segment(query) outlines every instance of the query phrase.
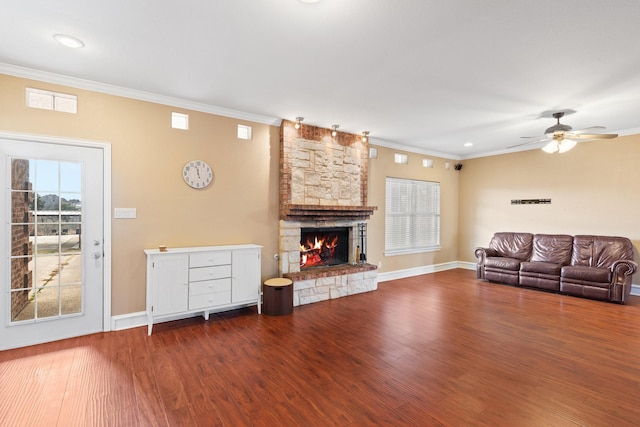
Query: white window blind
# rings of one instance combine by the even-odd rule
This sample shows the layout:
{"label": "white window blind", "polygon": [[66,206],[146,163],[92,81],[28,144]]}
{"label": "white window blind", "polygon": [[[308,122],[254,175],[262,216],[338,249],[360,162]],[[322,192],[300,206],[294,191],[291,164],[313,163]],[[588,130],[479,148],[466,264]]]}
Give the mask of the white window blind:
{"label": "white window blind", "polygon": [[440,249],[440,184],[436,182],[391,178],[387,177],[386,182],[385,238],[385,255],[391,255],[422,252]]}

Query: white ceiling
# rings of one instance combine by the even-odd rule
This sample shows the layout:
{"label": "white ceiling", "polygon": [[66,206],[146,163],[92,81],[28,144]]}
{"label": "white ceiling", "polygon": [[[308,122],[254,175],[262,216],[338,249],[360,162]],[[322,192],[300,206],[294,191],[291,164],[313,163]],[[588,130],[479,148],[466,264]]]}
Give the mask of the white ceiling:
{"label": "white ceiling", "polygon": [[[117,87],[130,89],[229,113],[241,112],[267,124],[304,115],[306,123],[328,128],[335,124],[350,134],[370,130],[374,143],[462,159],[511,151],[505,148],[522,142],[522,136],[539,136],[555,122],[550,113],[557,110],[575,110],[561,121],[577,129],[598,125],[607,127],[606,132],[640,133],[640,0],[322,0],[314,5],[295,0],[20,0],[0,0],[0,72],[18,74],[45,71],[47,76],[60,75]],[[52,39],[57,32],[79,37],[87,46],[77,50],[65,48]]]}

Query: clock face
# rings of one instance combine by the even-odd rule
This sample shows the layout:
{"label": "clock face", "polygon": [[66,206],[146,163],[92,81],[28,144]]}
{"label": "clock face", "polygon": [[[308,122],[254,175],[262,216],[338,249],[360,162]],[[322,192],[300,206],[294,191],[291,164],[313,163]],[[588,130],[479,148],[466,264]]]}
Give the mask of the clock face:
{"label": "clock face", "polygon": [[210,166],[206,162],[199,160],[193,160],[184,165],[183,172],[183,178],[186,183],[193,188],[205,188],[213,181],[213,172]]}

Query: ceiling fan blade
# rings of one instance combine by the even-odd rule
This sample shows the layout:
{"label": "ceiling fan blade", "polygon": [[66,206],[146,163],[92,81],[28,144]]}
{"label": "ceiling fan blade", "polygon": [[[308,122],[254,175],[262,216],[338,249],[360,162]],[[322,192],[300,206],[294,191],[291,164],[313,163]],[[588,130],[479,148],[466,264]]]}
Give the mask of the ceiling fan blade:
{"label": "ceiling fan blade", "polygon": [[514,148],[530,144],[545,142],[552,140],[552,138],[544,137],[521,137],[524,138],[536,138],[532,140],[506,147],[508,149]]}
{"label": "ceiling fan blade", "polygon": [[573,134],[583,134],[588,132],[592,133],[595,131],[601,131],[607,128],[603,126],[593,126],[591,127],[574,130],[572,130],[568,133]]}
{"label": "ceiling fan blade", "polygon": [[617,134],[572,134],[574,133],[566,135],[566,139],[591,140],[596,139],[611,139],[615,138],[619,135]]}

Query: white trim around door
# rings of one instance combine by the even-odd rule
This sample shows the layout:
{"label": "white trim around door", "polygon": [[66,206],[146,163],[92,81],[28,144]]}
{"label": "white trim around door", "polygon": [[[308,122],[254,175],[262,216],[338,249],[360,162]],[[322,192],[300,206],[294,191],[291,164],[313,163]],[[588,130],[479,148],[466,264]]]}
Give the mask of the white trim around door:
{"label": "white trim around door", "polygon": [[103,260],[103,332],[110,331],[112,326],[111,311],[111,246],[112,248],[111,235],[112,230],[111,223],[111,187],[112,163],[111,144],[107,142],[95,141],[71,138],[9,132],[5,131],[0,131],[0,139],[34,142],[93,148],[97,148],[103,150],[103,215],[104,221],[103,225],[104,235],[104,240],[102,248],[104,253]]}

